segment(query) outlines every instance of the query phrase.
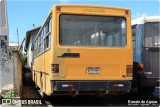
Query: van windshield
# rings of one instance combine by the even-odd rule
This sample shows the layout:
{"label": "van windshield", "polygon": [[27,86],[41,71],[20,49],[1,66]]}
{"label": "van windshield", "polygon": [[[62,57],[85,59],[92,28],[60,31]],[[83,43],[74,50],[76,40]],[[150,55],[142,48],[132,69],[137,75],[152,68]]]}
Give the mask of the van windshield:
{"label": "van windshield", "polygon": [[120,17],[102,16],[95,16],[77,15],[66,15],[62,14],[61,16],[60,14],[60,43],[61,45],[70,46],[86,46],[105,47],[125,47],[127,43],[126,28],[126,20],[124,17]]}

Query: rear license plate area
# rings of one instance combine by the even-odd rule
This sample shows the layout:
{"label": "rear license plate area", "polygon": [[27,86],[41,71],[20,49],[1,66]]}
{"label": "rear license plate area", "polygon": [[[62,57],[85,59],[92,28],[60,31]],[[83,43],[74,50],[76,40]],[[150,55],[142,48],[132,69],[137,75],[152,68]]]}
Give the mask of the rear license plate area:
{"label": "rear license plate area", "polygon": [[100,73],[100,67],[88,67],[87,69],[87,73],[90,74],[95,74]]}

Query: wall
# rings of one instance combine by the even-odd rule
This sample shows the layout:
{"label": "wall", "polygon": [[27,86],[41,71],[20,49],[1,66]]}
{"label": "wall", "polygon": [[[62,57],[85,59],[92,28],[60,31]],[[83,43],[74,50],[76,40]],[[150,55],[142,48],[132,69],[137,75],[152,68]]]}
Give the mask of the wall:
{"label": "wall", "polygon": [[22,61],[20,53],[16,50],[15,50],[13,54],[14,58],[14,60],[13,61],[9,61],[9,57],[8,59],[9,54],[9,50],[8,45],[9,45],[8,30],[8,19],[6,5],[6,0],[0,0],[0,93],[1,93],[2,88],[7,89],[9,89],[5,87],[10,87],[10,89],[14,88],[16,93],[15,94],[19,96],[21,96],[22,84]]}
{"label": "wall", "polygon": [[1,90],[5,90],[14,89],[15,93],[15,96],[21,96],[23,86],[22,83],[23,82],[22,79],[22,72],[23,74],[22,69],[23,64],[22,60],[21,55],[18,50],[14,50],[13,53],[13,57],[14,57],[13,61],[7,61],[9,60],[4,61],[0,61],[0,92],[1,94]]}
{"label": "wall", "polygon": [[31,68],[32,56],[31,46],[32,44],[32,37],[31,35],[30,39],[27,53],[27,64],[29,68]]}
{"label": "wall", "polygon": [[14,60],[14,89],[17,91],[15,93],[19,95],[17,96],[21,96],[23,85],[22,73],[23,73],[22,69],[23,65],[21,54],[18,50],[14,50],[13,52]]}
{"label": "wall", "polygon": [[13,62],[9,61],[0,61],[0,90],[2,90],[2,88],[5,89],[12,89],[13,87],[13,82],[14,84],[13,79]]}

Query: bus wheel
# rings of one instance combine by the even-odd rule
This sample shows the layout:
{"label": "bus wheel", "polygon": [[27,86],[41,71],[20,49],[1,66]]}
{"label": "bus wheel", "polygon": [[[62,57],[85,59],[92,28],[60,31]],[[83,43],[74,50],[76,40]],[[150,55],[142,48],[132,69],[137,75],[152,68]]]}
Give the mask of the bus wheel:
{"label": "bus wheel", "polygon": [[138,90],[139,94],[144,95],[148,95],[152,94],[155,90],[155,86],[150,86],[152,87],[138,87]]}

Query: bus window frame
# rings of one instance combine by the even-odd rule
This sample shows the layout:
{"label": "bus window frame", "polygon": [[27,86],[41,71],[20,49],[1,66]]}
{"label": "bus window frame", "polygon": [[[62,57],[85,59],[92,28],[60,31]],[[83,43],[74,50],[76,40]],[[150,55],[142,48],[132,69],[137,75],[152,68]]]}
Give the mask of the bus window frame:
{"label": "bus window frame", "polygon": [[[38,53],[39,52],[36,52],[36,55],[34,55],[34,59],[46,52],[50,50],[51,48],[51,43],[52,33],[52,29],[53,23],[52,25],[53,19],[52,15],[51,13],[47,19],[44,24],[39,31],[35,39],[34,44],[37,40],[38,41],[39,36],[41,36],[41,34],[48,22],[50,23],[50,19],[51,21],[51,30],[49,33],[49,23],[48,26],[48,34],[47,32],[45,36],[42,36],[45,38],[40,38],[44,40],[41,40],[41,41],[34,50],[35,52],[35,50],[38,51],[37,50],[42,43],[44,46],[43,47],[43,51]],[[46,49],[45,47],[45,41],[47,37],[49,37],[50,35],[50,44]]]}
{"label": "bus window frame", "polygon": [[[132,26],[132,41],[133,53],[135,53],[136,49],[136,43],[137,31],[137,25],[138,24]],[[134,37],[133,39],[133,35],[134,33]],[[133,42],[134,40],[134,44]],[[133,30],[134,30],[134,31],[133,32]]]}
{"label": "bus window frame", "polygon": [[[155,39],[155,35],[152,34],[152,36],[150,36],[152,40],[151,43],[152,41],[152,46],[149,42],[149,35],[146,36],[147,33],[145,33],[149,31],[146,31],[146,24],[150,23],[148,24],[158,23],[159,26],[160,24],[160,22],[146,22],[143,24],[144,28],[144,32],[143,43],[144,47],[160,47],[160,44],[158,42],[160,41],[157,40],[157,45],[155,45],[156,43]],[[147,40],[148,41],[145,40],[146,38]],[[159,35],[157,36],[159,37]],[[155,28],[155,25],[154,26]],[[160,29],[160,26],[159,27]],[[160,34],[160,31],[159,32]],[[158,39],[159,39],[160,38],[158,38]]]}

